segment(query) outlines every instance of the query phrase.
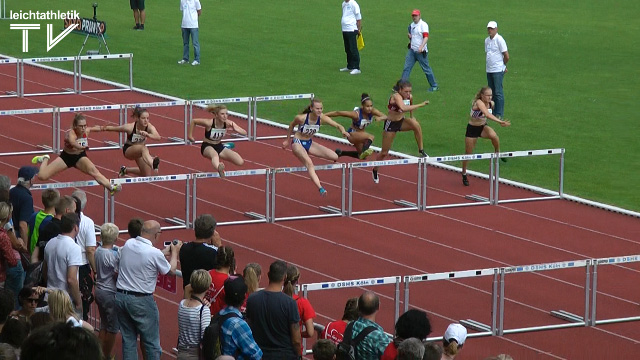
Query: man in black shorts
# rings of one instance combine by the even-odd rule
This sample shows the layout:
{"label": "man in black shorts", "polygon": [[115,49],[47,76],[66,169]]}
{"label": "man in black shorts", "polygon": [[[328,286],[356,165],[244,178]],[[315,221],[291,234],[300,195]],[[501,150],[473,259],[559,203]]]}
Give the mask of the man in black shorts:
{"label": "man in black shorts", "polygon": [[130,0],[130,5],[133,12],[134,17],[136,25],[133,29],[136,30],[144,30],[145,17],[145,0]]}

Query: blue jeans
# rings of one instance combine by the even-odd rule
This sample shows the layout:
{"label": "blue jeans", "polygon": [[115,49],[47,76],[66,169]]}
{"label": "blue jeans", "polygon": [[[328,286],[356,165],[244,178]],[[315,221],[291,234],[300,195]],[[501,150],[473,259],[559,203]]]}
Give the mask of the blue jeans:
{"label": "blue jeans", "polygon": [[14,309],[18,309],[20,305],[18,301],[18,295],[19,291],[23,288],[24,284],[25,276],[26,274],[19,259],[17,265],[13,267],[7,268],[6,272],[5,289],[12,290],[14,297]]}
{"label": "blue jeans", "polygon": [[183,48],[183,60],[189,61],[189,39],[190,35],[193,44],[194,50],[194,60],[200,62],[200,54],[199,33],[198,28],[182,28]]}
{"label": "blue jeans", "polygon": [[496,73],[487,73],[487,77],[488,85],[492,90],[493,94],[493,100],[495,104],[493,115],[501,117],[505,116],[504,115],[504,101],[503,84],[504,72],[498,72]]}
{"label": "blue jeans", "polygon": [[416,61],[419,63],[426,76],[427,79],[431,87],[436,87],[438,86],[432,70],[429,65],[428,56],[428,52],[418,53],[410,49],[409,49],[406,56],[405,61],[402,77],[403,80],[408,80],[413,67]]}
{"label": "blue jeans", "polygon": [[139,297],[116,292],[116,299],[117,312],[122,338],[122,342],[123,360],[138,360],[137,345],[137,334],[140,334],[141,343],[145,348],[147,359],[152,360],[159,360],[161,356],[161,351],[159,331],[159,312],[153,296],[145,296]]}

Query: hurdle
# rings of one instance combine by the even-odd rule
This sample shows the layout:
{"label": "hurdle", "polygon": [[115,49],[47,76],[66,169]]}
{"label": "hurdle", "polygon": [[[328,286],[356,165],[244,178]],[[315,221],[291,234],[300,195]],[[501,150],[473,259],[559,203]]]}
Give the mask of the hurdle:
{"label": "hurdle", "polygon": [[640,320],[640,316],[631,316],[597,320],[597,295],[598,271],[601,266],[616,265],[640,262],[640,255],[631,255],[614,257],[604,258],[592,259],[592,296],[591,300],[592,306],[589,321],[589,326],[594,326],[604,324],[618,323],[623,322],[636,321]]}
{"label": "hurdle", "polygon": [[[254,169],[252,170],[226,171],[225,178],[229,179],[241,176],[265,176],[265,195],[264,214],[257,213],[252,211],[248,211],[243,214],[247,217],[252,218],[252,220],[243,220],[219,222],[217,226],[230,225],[261,223],[270,222],[271,218],[270,209],[270,184],[272,173],[272,169]],[[195,222],[197,214],[197,185],[198,179],[221,178],[217,172],[211,172],[209,173],[196,173],[192,174],[193,183],[192,186],[192,195],[193,199],[192,204],[192,223]]]}
{"label": "hurdle", "polygon": [[[269,222],[273,223],[279,221],[295,220],[321,218],[334,217],[342,217],[346,212],[345,205],[346,197],[346,164],[342,163],[338,163],[334,164],[330,164],[313,166],[316,171],[334,170],[341,169],[341,207],[337,211],[333,211],[323,214],[303,215],[283,217],[276,217],[276,174],[289,174],[301,172],[307,173],[307,167],[292,167],[274,168],[271,173],[270,207],[269,213],[271,216]],[[322,206],[318,210],[323,211]]]}
{"label": "hurdle", "polygon": [[[73,94],[77,93],[77,62],[75,56],[68,56],[66,57],[52,57],[30,58],[21,59],[19,63],[20,67],[18,73],[20,84],[19,88],[20,90],[19,97],[32,96],[51,95],[68,94]],[[25,65],[35,66],[49,70],[62,72],[62,70],[50,67],[41,66],[40,64],[47,62],[73,62],[73,88],[63,88],[64,91],[54,92],[26,93],[25,90]]]}
{"label": "hurdle", "polygon": [[[207,105],[214,104],[230,104],[247,103],[247,116],[234,112],[233,115],[240,117],[246,117],[247,123],[247,137],[238,136],[236,140],[250,140],[253,129],[252,123],[254,122],[252,118],[252,109],[253,97],[236,97],[232,98],[207,99],[193,100],[189,101],[188,106],[189,107],[188,114],[188,121],[185,121],[184,137],[184,141],[187,142],[188,130],[189,123],[193,120],[193,106],[205,109]],[[196,141],[195,144],[199,144],[203,141]],[[229,140],[223,140],[224,142]]]}
{"label": "hurdle", "polygon": [[[133,53],[129,53],[125,54],[116,54],[94,55],[78,56],[76,57],[77,65],[77,69],[78,73],[73,75],[77,77],[77,83],[76,94],[88,93],[109,92],[133,90]],[[107,59],[128,59],[129,71],[129,86],[127,89],[126,87],[111,89],[94,90],[90,90],[82,91],[82,80],[83,76],[82,71],[82,61],[95,60],[105,60]]]}
{"label": "hurdle", "polygon": [[[56,136],[59,146],[60,142],[60,136],[62,136],[62,131],[60,123],[61,115],[68,113],[76,113],[80,112],[97,111],[118,110],[119,122],[121,124],[125,123],[124,122],[121,105],[90,105],[88,106],[81,106],[65,107],[57,108],[58,120],[57,124],[58,128],[57,132],[58,136]],[[123,144],[109,143],[111,145],[105,146],[95,147],[91,147],[91,151],[103,150],[116,149],[120,148]]]}
{"label": "hurdle", "polygon": [[[33,184],[30,190],[39,190],[54,189],[56,190],[72,188],[85,188],[90,187],[101,186],[97,181],[93,180],[87,181],[62,182],[56,183],[39,183]],[[109,206],[108,198],[109,196],[109,191],[105,188],[103,194],[103,200],[104,222],[108,222]]]}
{"label": "hurdle", "polygon": [[[183,115],[182,120],[185,133],[188,125],[188,109],[189,111],[188,101],[184,100],[173,100],[171,101],[141,103],[136,103],[122,104],[122,113],[120,116],[120,126],[124,125],[126,121],[128,110],[136,107],[140,107],[148,109],[163,107],[183,106]],[[186,136],[184,138],[174,137],[168,137],[170,142],[155,143],[151,144],[146,144],[147,147],[172,146],[179,145],[183,145],[187,143]],[[121,146],[125,143],[126,133],[119,133],[119,145]]]}
{"label": "hurdle", "polygon": [[36,146],[42,148],[39,150],[28,151],[8,152],[0,153],[0,156],[27,155],[31,154],[54,153],[60,150],[60,146],[58,134],[59,124],[59,118],[56,108],[40,108],[38,109],[30,109],[8,110],[0,110],[0,117],[5,116],[27,115],[36,114],[52,114],[52,136],[51,145],[45,144],[33,144]]}
{"label": "hurdle", "polygon": [[5,94],[0,95],[0,98],[11,97],[15,97],[19,96],[20,92],[20,79],[19,75],[20,69],[20,59],[12,58],[5,59],[0,59],[0,65],[10,66],[6,64],[15,64],[16,70],[16,84],[15,91],[11,90],[7,90]]}
{"label": "hurdle", "polygon": [[308,93],[306,94],[298,94],[278,95],[258,96],[254,97],[253,102],[253,120],[251,130],[249,130],[249,139],[253,141],[257,140],[261,140],[283,138],[287,136],[285,135],[269,136],[257,137],[257,122],[258,102],[264,102],[275,101],[288,100],[311,99],[314,97],[314,93]]}
{"label": "hurdle", "polygon": [[[189,218],[190,219],[191,200],[190,181],[192,174],[176,174],[178,175],[153,176],[130,178],[125,178],[111,179],[110,183],[114,185],[118,184],[124,187],[127,187],[139,184],[152,184],[162,182],[185,181],[185,192],[184,196],[185,202],[185,207],[184,220],[176,217],[169,217],[165,218],[165,221],[175,224],[170,226],[161,226],[161,230],[182,229],[188,229],[190,226]],[[115,199],[116,195],[115,194],[109,197],[110,207],[110,222],[115,223]],[[120,230],[120,233],[126,233],[128,230]],[[124,225],[121,229],[127,229]]]}

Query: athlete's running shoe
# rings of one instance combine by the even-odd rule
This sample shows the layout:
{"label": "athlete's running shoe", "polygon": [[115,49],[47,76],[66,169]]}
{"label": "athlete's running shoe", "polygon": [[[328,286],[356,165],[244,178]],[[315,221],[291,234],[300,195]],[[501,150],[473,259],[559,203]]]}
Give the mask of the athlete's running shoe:
{"label": "athlete's running shoe", "polygon": [[326,197],[327,193],[326,188],[325,190],[322,186],[319,190],[320,195],[324,197],[325,195]]}
{"label": "athlete's running shoe", "polygon": [[33,165],[34,164],[41,163],[46,159],[50,159],[50,156],[48,155],[43,155],[41,156],[37,156],[33,157],[31,161]]}
{"label": "athlete's running shoe", "polygon": [[378,184],[379,182],[379,180],[378,171],[374,169],[373,171],[372,169],[372,174],[374,183]]}
{"label": "athlete's running shoe", "polygon": [[500,160],[505,163],[507,162],[507,158],[505,157],[501,157]]}
{"label": "athlete's running shoe", "polygon": [[220,163],[217,170],[219,174],[220,178],[225,178],[225,165],[222,163]]}
{"label": "athlete's running shoe", "polygon": [[343,156],[342,155],[342,149],[336,149],[335,152],[338,156],[339,157]]}
{"label": "athlete's running shoe", "polygon": [[420,156],[421,157],[423,157],[428,158],[429,156],[424,150],[419,150]]}
{"label": "athlete's running shoe", "polygon": [[467,176],[467,174],[462,174],[462,181],[464,186],[469,186],[469,182]]}
{"label": "athlete's running shoe", "polygon": [[121,166],[119,170],[118,177],[121,178],[125,176],[126,174],[126,166],[122,165],[124,166]]}
{"label": "athlete's running shoe", "polygon": [[160,163],[160,159],[159,157],[155,157],[153,160],[152,167],[154,171],[158,171],[159,163]]}
{"label": "athlete's running shoe", "polygon": [[113,185],[111,190],[110,193],[111,196],[116,195],[114,194],[122,190],[122,185],[120,184],[116,184],[114,185]]}
{"label": "athlete's running shoe", "polygon": [[363,160],[365,159],[373,153],[373,149],[369,149],[371,148],[364,150],[363,152],[359,154],[359,159]]}

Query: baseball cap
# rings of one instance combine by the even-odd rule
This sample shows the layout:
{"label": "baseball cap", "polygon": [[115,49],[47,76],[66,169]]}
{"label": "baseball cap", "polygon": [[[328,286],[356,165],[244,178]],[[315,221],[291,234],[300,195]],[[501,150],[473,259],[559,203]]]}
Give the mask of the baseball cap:
{"label": "baseball cap", "polygon": [[497,28],[498,26],[496,21],[490,21],[487,26],[487,28]]}
{"label": "baseball cap", "polygon": [[230,276],[224,283],[224,290],[227,297],[231,295],[237,298],[243,298],[246,294],[247,290],[247,286],[245,283],[243,278],[239,276]]}
{"label": "baseball cap", "polygon": [[420,10],[416,9],[414,9],[411,14],[413,15],[411,16],[415,15],[419,16],[421,15]]}
{"label": "baseball cap", "polygon": [[29,166],[24,166],[19,169],[18,176],[18,178],[22,178],[25,181],[29,181],[37,174],[38,174],[39,170],[37,167]]}
{"label": "baseball cap", "polygon": [[449,342],[452,340],[455,340],[459,346],[463,345],[466,339],[467,335],[467,329],[463,326],[454,322],[453,324],[450,324],[444,334],[444,339]]}

